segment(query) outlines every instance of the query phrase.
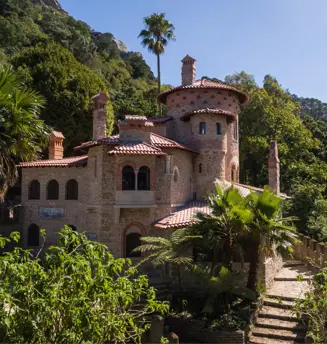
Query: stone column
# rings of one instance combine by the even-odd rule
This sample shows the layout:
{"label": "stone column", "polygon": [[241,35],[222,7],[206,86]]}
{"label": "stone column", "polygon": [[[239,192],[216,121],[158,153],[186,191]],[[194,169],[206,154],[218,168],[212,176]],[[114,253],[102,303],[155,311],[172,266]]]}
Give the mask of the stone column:
{"label": "stone column", "polygon": [[277,141],[272,141],[269,151],[268,170],[269,187],[276,192],[277,196],[280,192],[280,160],[279,162],[278,152]]}

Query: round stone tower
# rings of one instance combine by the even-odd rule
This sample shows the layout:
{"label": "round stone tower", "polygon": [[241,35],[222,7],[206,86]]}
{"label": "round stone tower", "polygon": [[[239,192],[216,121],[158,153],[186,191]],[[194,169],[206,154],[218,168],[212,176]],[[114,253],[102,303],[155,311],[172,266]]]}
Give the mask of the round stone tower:
{"label": "round stone tower", "polygon": [[195,59],[187,55],[182,61],[182,85],[173,88],[159,95],[159,100],[167,106],[169,116],[173,116],[174,120],[167,123],[167,132],[168,136],[184,144],[193,148],[200,153],[194,157],[194,187],[195,193],[194,198],[201,199],[214,189],[214,180],[216,179],[239,182],[239,157],[238,116],[240,105],[246,103],[247,97],[244,93],[231,86],[217,82],[209,81],[205,79],[196,80]]}

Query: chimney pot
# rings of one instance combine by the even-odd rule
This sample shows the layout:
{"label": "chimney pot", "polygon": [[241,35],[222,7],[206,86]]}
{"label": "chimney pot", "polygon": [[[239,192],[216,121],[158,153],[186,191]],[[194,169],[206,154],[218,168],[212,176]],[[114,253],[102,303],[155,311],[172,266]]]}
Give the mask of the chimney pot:
{"label": "chimney pot", "polygon": [[182,60],[182,85],[190,85],[194,83],[196,79],[196,68],[195,64],[196,60],[190,56],[188,55],[186,55]]}
{"label": "chimney pot", "polygon": [[95,140],[103,138],[107,136],[106,134],[107,128],[107,120],[106,105],[109,99],[105,93],[101,92],[92,97],[93,103],[94,101],[93,120],[93,140]]}
{"label": "chimney pot", "polygon": [[64,137],[62,133],[63,132],[53,131],[50,133],[49,146],[49,159],[52,160],[58,160],[63,159],[63,151],[64,151],[63,147],[63,143]]}

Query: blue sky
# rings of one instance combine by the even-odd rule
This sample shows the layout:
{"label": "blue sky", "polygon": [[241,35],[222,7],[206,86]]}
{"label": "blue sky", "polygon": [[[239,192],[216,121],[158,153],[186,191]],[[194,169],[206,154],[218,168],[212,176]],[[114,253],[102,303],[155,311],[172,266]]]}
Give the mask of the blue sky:
{"label": "blue sky", "polygon": [[176,27],[176,42],[171,42],[162,58],[162,82],[174,85],[180,84],[180,61],[187,53],[197,59],[197,78],[205,75],[222,79],[227,75],[244,70],[253,75],[260,84],[265,74],[270,74],[276,77],[283,87],[300,96],[317,98],[327,103],[327,89],[326,85],[327,71],[327,0],[321,0],[123,0],[118,1],[108,0],[59,0],[65,10],[77,19],[87,22],[94,30],[111,33],[126,44],[130,51],[140,51],[156,75],[156,58],[140,45],[140,41],[137,37],[143,26],[143,18],[154,12],[165,12],[167,17]]}

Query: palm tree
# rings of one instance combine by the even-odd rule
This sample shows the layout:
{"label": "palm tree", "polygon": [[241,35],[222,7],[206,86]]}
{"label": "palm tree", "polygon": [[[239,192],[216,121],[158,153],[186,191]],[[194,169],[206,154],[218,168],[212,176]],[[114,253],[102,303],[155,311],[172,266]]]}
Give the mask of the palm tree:
{"label": "palm tree", "polygon": [[[175,40],[174,32],[175,28],[172,23],[167,20],[164,13],[154,13],[150,16],[144,18],[144,21],[146,28],[141,31],[138,37],[142,39],[142,45],[148,48],[149,51],[157,56],[157,61],[158,79],[157,77],[158,85],[158,95],[161,91],[160,61],[160,55],[163,54],[167,45],[169,40]],[[158,102],[159,109],[159,113],[161,113],[161,108]]]}
{"label": "palm tree", "polygon": [[223,191],[217,184],[216,187],[216,194],[210,196],[208,200],[211,210],[211,214],[197,213],[198,222],[192,226],[194,233],[203,236],[205,245],[209,248],[212,253],[211,272],[212,276],[216,275],[219,262],[219,252],[224,252],[224,265],[230,270],[232,269],[233,255],[236,250],[240,251],[241,245],[241,240],[247,233],[247,226],[253,219],[253,215],[247,204],[247,200],[242,197],[237,188],[230,187]]}
{"label": "palm tree", "polygon": [[39,119],[39,112],[45,103],[45,99],[32,90],[25,87],[19,74],[15,72],[9,67],[4,68],[0,66],[0,200],[3,200],[8,187],[14,185],[17,179],[17,171],[16,164],[18,161],[31,160],[36,158],[42,147],[46,144],[48,136],[48,129],[42,120]]}
{"label": "palm tree", "polygon": [[189,249],[191,246],[191,242],[202,237],[195,235],[191,235],[188,229],[182,228],[174,231],[169,238],[157,237],[141,237],[142,245],[135,249],[136,252],[149,253],[143,260],[142,263],[150,260],[151,264],[155,267],[167,264],[170,264],[177,267],[178,283],[181,294],[182,290],[181,267],[192,267],[193,263],[193,258]]}
{"label": "palm tree", "polygon": [[255,292],[256,292],[257,282],[258,267],[260,259],[260,251],[272,252],[273,248],[275,248],[281,253],[292,253],[292,246],[296,243],[297,239],[296,229],[290,224],[297,219],[293,217],[283,218],[281,215],[281,203],[282,201],[273,191],[266,187],[262,193],[252,193],[249,197],[249,207],[251,208],[253,215],[253,220],[249,225],[249,236],[252,243],[251,248],[249,276],[248,274],[247,288]]}

